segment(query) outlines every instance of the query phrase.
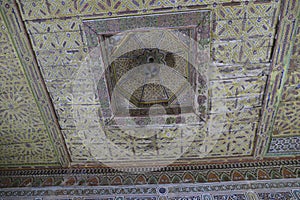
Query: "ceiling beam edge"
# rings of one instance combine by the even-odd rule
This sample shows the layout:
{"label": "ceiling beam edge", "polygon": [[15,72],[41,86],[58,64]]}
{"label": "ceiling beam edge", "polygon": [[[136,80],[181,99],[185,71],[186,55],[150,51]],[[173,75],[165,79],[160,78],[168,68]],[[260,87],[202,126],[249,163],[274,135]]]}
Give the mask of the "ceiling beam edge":
{"label": "ceiling beam edge", "polygon": [[289,67],[292,49],[295,39],[296,28],[299,20],[300,6],[300,0],[282,0],[281,2],[280,15],[278,21],[279,23],[277,29],[275,46],[274,46],[272,58],[271,71],[268,81],[267,85],[263,104],[261,120],[258,129],[258,140],[257,144],[259,148],[255,153],[255,157],[262,159],[267,153],[272,136],[272,132],[276,116],[279,106],[283,91],[284,83],[285,83]]}

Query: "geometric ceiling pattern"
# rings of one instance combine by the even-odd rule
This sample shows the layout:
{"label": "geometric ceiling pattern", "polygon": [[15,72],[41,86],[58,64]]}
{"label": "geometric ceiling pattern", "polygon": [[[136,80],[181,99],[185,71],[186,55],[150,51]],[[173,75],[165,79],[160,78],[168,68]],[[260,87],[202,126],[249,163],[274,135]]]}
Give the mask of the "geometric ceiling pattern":
{"label": "geometric ceiling pattern", "polygon": [[[21,20],[12,18],[8,19],[13,13],[9,15],[1,8],[1,13],[0,17],[1,29],[0,39],[1,49],[0,53],[1,59],[0,64],[1,82],[0,107],[1,143],[0,147],[1,151],[1,161],[0,165],[3,167],[10,166],[44,165],[55,166],[59,166],[66,162],[65,158],[59,158],[59,152],[62,145],[62,137],[59,137],[59,131],[58,127],[55,123],[55,116],[49,104],[49,100],[41,78],[37,72],[37,66],[34,62],[34,58],[29,48],[29,43],[23,28],[13,29],[9,25],[12,20]],[[15,36],[12,32],[18,32]],[[60,144],[56,146],[55,142]],[[34,79],[34,82],[29,81]]]}
{"label": "geometric ceiling pattern", "polygon": [[[292,41],[284,41],[285,38],[277,38],[277,41],[281,39],[283,47],[277,47],[279,52],[275,49],[276,27],[281,4],[277,2],[271,1],[269,2],[243,2],[234,4],[226,3],[208,3],[204,10],[212,9],[210,20],[204,23],[208,23],[209,33],[208,53],[211,57],[209,66],[210,74],[208,78],[208,97],[199,98],[200,103],[203,99],[208,108],[206,112],[207,119],[203,128],[194,127],[193,131],[198,133],[181,158],[183,160],[189,159],[188,163],[202,163],[198,156],[201,152],[197,146],[203,142],[205,135],[215,139],[213,149],[208,154],[209,160],[217,161],[219,157],[224,157],[227,161],[235,160],[235,156],[243,157],[252,160],[258,157],[263,157],[269,151],[268,155],[285,155],[289,156],[299,150],[297,129],[293,129],[293,134],[271,136],[274,122],[270,117],[278,112],[277,118],[280,118],[281,109],[277,110],[278,102],[271,101],[271,108],[263,107],[263,103],[267,101],[266,97],[272,94],[276,100],[280,97],[282,89],[274,91],[282,78],[286,80],[287,74],[282,77],[278,77],[278,71],[273,69],[289,63],[280,62],[272,63],[272,55],[278,54],[282,55],[290,50],[284,43],[292,44],[294,37],[288,37]],[[92,163],[99,160],[88,144],[100,141],[92,138],[98,138],[98,129],[94,129],[94,122],[98,120],[97,109],[104,109],[101,99],[110,98],[93,91],[93,83],[87,78],[98,69],[90,68],[82,71],[82,65],[90,54],[91,48],[98,45],[99,37],[103,31],[112,33],[127,30],[134,29],[136,19],[144,20],[144,24],[139,25],[135,28],[150,27],[162,27],[169,15],[159,15],[156,20],[155,15],[147,17],[124,17],[117,21],[107,20],[105,16],[113,16],[131,14],[121,10],[135,10],[129,6],[135,6],[138,11],[141,5],[137,5],[128,3],[112,5],[108,2],[107,6],[117,7],[114,11],[105,12],[105,4],[100,3],[94,6],[90,4],[80,5],[70,5],[64,2],[49,4],[47,8],[42,2],[35,3],[28,1],[19,3],[22,17],[36,58],[56,113],[61,132],[64,137],[71,160],[71,164]],[[296,29],[285,28],[296,20],[296,13],[292,19],[287,18],[282,27],[280,36],[285,37],[284,33],[292,35]],[[91,122],[83,124],[73,114],[77,112],[85,114]],[[88,20],[87,13],[94,12],[95,16],[99,15],[98,21]],[[135,149],[129,143],[148,142],[140,139],[129,142],[125,149]],[[187,13],[184,20],[198,18],[191,14]],[[178,13],[184,5],[183,4],[172,9]],[[118,118],[117,124],[127,123]],[[148,2],[151,10],[153,6],[160,6]],[[106,159],[117,156],[110,153]],[[173,26],[171,21],[167,21],[169,27]],[[167,120],[176,122],[176,118]],[[269,131],[262,132],[262,127]],[[180,133],[173,132],[175,137]],[[123,141],[114,141],[119,144]],[[288,143],[293,145],[283,146]],[[149,19],[149,25],[145,21]],[[202,23],[199,17],[198,23]],[[77,78],[79,82],[73,82]],[[185,8],[189,9],[190,4]],[[157,21],[154,25],[152,21]],[[96,38],[92,35],[96,33]],[[266,113],[262,117],[261,113]],[[299,115],[295,114],[294,118]],[[280,149],[277,153],[276,149]],[[194,162],[191,158],[195,158]]]}
{"label": "geometric ceiling pattern", "polygon": [[[0,2],[0,187],[8,188],[0,191],[0,196],[9,199],[12,194],[19,198],[23,196],[51,199],[58,195],[63,199],[67,195],[85,198],[129,199],[138,197],[146,199],[180,199],[184,198],[211,199],[300,199],[299,182],[300,126],[300,4],[299,0],[235,1],[221,0],[217,1],[165,0],[91,1],[6,0]],[[37,189],[33,195],[27,189],[12,189],[12,187],[52,187],[52,193]],[[58,190],[55,186],[70,186],[68,190]],[[131,191],[129,185],[136,185],[137,191]],[[117,190],[115,185],[122,185],[123,189]],[[184,183],[202,183],[198,185],[189,185]],[[94,185],[94,191],[88,190]],[[271,189],[266,191],[262,187]]]}

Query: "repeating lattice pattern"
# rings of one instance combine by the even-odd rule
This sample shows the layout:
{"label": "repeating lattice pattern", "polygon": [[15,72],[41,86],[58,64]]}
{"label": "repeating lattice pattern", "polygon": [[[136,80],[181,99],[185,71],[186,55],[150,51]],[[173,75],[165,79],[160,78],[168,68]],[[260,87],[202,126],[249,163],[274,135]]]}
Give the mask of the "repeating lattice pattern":
{"label": "repeating lattice pattern", "polygon": [[[23,63],[13,45],[11,37],[10,27],[5,25],[3,15],[0,15],[0,81],[1,83],[0,94],[0,150],[1,154],[0,159],[0,166],[34,165],[46,164],[49,165],[58,165],[58,159],[48,134],[48,131],[43,121],[43,118],[36,101],[28,80],[23,69]],[[1,9],[1,14],[3,10]]]}
{"label": "repeating lattice pattern", "polygon": [[287,153],[287,152],[291,153],[295,153],[299,152],[300,148],[300,137],[298,136],[290,136],[292,137],[278,138],[272,138],[271,144],[270,146],[269,153]]}

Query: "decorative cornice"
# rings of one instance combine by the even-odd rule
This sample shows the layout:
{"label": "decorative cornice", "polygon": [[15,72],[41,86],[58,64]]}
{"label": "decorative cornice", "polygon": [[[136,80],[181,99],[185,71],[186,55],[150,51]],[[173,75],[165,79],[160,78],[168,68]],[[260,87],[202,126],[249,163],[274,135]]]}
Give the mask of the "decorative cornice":
{"label": "decorative cornice", "polygon": [[[145,169],[136,168],[121,168],[95,167],[85,167],[81,166],[77,167],[76,166],[69,168],[55,168],[31,169],[25,168],[0,170],[0,176],[17,176],[40,175],[50,175],[79,174],[101,174],[121,172],[127,173],[134,172],[132,173],[138,172],[138,169],[142,172],[147,170],[148,171],[150,170],[146,168]],[[295,159],[278,160],[262,161],[257,161],[241,163],[214,164],[198,165],[188,165],[172,166],[168,166],[163,168],[159,168],[158,172],[168,172],[194,170],[221,170],[250,168],[265,167],[283,167],[281,166],[287,167],[291,166],[300,167],[300,159],[295,158]]]}
{"label": "decorative cornice", "polygon": [[141,198],[146,197],[150,198],[179,199],[202,199],[206,197],[205,199],[215,199],[233,197],[241,199],[251,198],[248,195],[253,195],[257,199],[271,199],[279,196],[283,199],[289,199],[294,198],[299,199],[300,179],[281,179],[279,180],[257,181],[242,181],[234,182],[212,183],[193,184],[183,183],[179,184],[149,185],[116,186],[103,186],[85,187],[81,186],[63,187],[31,188],[11,188],[1,189],[0,193],[0,197],[6,199],[21,198],[25,199],[34,197],[44,199],[50,199],[54,197],[57,199],[76,197],[76,199],[97,198],[101,197],[101,199],[106,198],[114,199]]}

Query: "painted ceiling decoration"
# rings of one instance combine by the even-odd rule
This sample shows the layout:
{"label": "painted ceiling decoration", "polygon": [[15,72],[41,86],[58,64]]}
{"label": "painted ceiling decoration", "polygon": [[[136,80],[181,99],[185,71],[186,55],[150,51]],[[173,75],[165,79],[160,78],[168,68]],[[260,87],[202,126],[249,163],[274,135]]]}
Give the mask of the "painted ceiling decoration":
{"label": "painted ceiling decoration", "polygon": [[221,0],[129,0],[125,1],[111,0],[102,1],[84,0],[2,0],[0,4],[0,199],[162,199],[300,199],[300,43],[300,0],[257,0],[243,1]]}

